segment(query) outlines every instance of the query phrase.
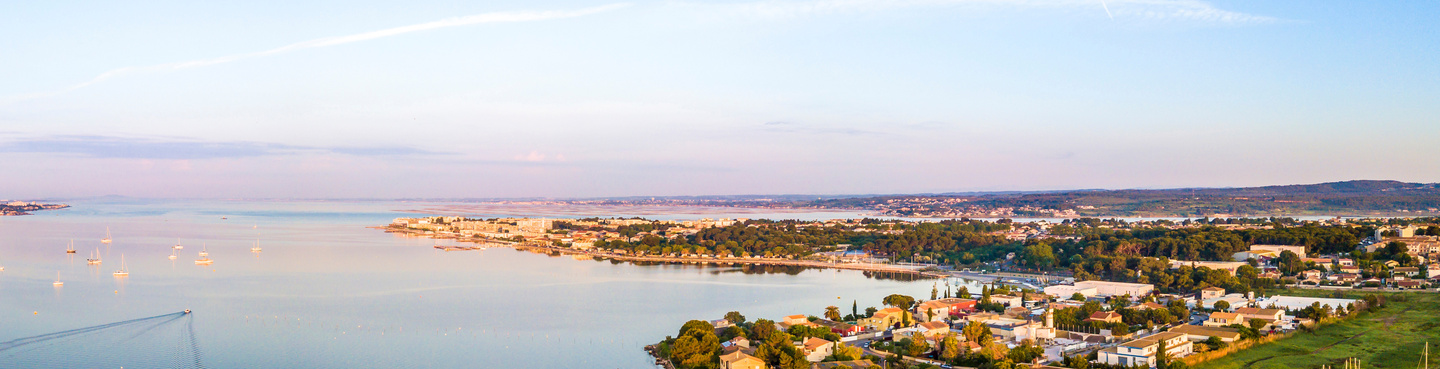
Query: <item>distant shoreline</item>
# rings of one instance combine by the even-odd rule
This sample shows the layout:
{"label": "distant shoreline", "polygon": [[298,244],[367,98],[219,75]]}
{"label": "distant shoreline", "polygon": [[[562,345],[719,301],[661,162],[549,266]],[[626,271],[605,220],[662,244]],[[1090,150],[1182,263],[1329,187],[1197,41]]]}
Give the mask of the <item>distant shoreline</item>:
{"label": "distant shoreline", "polygon": [[[946,278],[951,274],[902,267],[886,264],[856,263],[836,263],[807,260],[768,258],[723,257],[639,256],[613,253],[596,249],[582,250],[529,243],[522,243],[476,238],[466,238],[436,235],[413,230],[382,226],[372,226],[367,228],[378,229],[386,232],[433,239],[447,239],[463,242],[490,245],[486,247],[508,247],[520,249],[540,250],[568,255],[585,256],[619,261],[636,262],[649,262],[683,264],[699,264],[734,265],[738,264],[805,267],[809,268],[851,270],[914,275],[929,278]],[[472,249],[441,246],[434,248],[467,251]]]}
{"label": "distant shoreline", "polygon": [[25,202],[16,201],[7,203],[0,203],[0,216],[14,216],[33,215],[31,212],[35,211],[60,209],[69,208],[70,206],[66,204],[43,204],[32,202],[27,203]]}

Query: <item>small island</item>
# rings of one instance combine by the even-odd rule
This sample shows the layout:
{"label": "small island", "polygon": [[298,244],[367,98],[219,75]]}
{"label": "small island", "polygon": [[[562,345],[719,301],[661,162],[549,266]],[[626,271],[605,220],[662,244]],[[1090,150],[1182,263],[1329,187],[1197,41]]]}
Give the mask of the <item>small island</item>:
{"label": "small island", "polygon": [[39,203],[32,201],[28,202],[22,201],[6,201],[0,200],[0,216],[10,216],[31,215],[32,211],[59,209],[68,208],[70,205],[62,204],[51,204]]}

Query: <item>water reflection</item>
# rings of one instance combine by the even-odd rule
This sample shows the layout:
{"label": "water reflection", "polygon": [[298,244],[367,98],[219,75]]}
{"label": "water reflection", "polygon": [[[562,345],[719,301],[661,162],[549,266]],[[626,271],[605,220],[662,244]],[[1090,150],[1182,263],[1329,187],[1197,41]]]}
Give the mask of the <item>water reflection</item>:
{"label": "water reflection", "polygon": [[[0,254],[7,269],[0,276],[0,312],[32,311],[28,314],[0,314],[0,342],[193,308],[193,339],[205,344],[204,366],[215,368],[288,367],[640,367],[652,362],[640,348],[666,336],[689,319],[716,319],[730,310],[772,319],[797,313],[815,313],[841,298],[867,307],[894,292],[927,297],[932,283],[870,273],[785,266],[629,262],[581,257],[550,257],[528,252],[436,252],[433,240],[395,237],[365,227],[407,215],[392,203],[182,202],[130,202],[99,204],[76,203],[74,208],[35,216],[0,219]],[[107,274],[115,269],[90,266],[63,255],[70,237],[77,238],[76,247],[117,263],[123,251],[131,277],[117,279]],[[105,338],[53,347],[56,352],[115,357],[139,354],[116,351],[138,346],[109,345]],[[198,254],[172,249],[176,239],[203,245],[215,263],[210,266],[192,264]],[[113,245],[101,245],[93,235],[108,227],[113,230]],[[140,339],[137,344],[165,348],[177,346],[168,341]],[[251,250],[257,238],[265,245],[265,257]],[[164,362],[132,367],[174,366]],[[156,331],[176,332],[167,324]],[[72,367],[101,367],[82,362]],[[60,279],[65,286],[45,286]]]}

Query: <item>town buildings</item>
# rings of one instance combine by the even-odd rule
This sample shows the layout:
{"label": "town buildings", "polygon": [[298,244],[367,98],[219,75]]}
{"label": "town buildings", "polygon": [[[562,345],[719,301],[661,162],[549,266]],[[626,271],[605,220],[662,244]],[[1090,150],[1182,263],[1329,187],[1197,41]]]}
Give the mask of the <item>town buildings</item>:
{"label": "town buildings", "polygon": [[1183,357],[1193,352],[1193,344],[1185,333],[1173,332],[1163,332],[1145,338],[1127,342],[1115,347],[1104,349],[1099,352],[1099,361],[1108,365],[1130,366],[1155,367],[1157,354],[1163,341],[1168,358],[1175,358]]}

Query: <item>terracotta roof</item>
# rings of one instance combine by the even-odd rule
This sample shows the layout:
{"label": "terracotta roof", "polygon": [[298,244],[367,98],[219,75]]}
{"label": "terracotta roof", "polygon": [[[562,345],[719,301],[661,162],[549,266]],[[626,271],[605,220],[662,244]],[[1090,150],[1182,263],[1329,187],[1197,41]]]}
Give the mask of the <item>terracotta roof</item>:
{"label": "terracotta roof", "polygon": [[804,346],[806,350],[815,350],[824,345],[832,343],[832,342],[827,340],[815,337],[811,337],[804,341]]}
{"label": "terracotta roof", "polygon": [[755,357],[740,351],[736,351],[729,354],[722,355],[720,358],[721,361],[725,363],[731,363],[741,361],[746,361],[751,360],[763,362],[764,361]]}
{"label": "terracotta roof", "polygon": [[1275,309],[1254,308],[1248,307],[1244,307],[1242,308],[1236,309],[1235,313],[1247,315],[1255,315],[1272,316],[1278,313],[1283,315],[1283,310]]}
{"label": "terracotta roof", "polygon": [[1097,311],[1091,314],[1089,319],[1094,320],[1109,320],[1119,318],[1121,317],[1120,314],[1114,312],[1108,311]]}
{"label": "terracotta roof", "polygon": [[1219,319],[1223,319],[1229,321],[1237,320],[1240,316],[1240,314],[1235,313],[1219,312],[1215,312],[1210,314],[1209,318],[1212,320]]}
{"label": "terracotta roof", "polygon": [[944,322],[938,321],[929,321],[931,322],[926,322],[919,325],[927,330],[931,330],[945,328],[949,328],[949,325]]}
{"label": "terracotta roof", "polygon": [[1233,339],[1240,339],[1240,333],[1235,328],[1217,327],[1209,327],[1193,325],[1182,325],[1171,329],[1168,331],[1192,335]]}

